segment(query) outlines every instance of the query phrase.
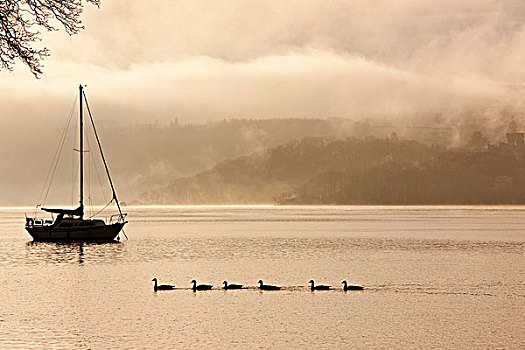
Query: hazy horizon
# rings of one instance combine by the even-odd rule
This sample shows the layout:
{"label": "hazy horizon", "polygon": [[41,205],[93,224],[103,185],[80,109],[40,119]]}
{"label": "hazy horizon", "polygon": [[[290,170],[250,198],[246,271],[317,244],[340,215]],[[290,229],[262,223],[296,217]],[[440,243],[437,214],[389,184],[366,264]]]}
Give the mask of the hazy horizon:
{"label": "hazy horizon", "polygon": [[[401,137],[448,146],[464,145],[473,131],[481,131],[493,143],[501,142],[512,121],[517,132],[525,129],[525,25],[525,6],[519,0],[419,2],[404,0],[393,4],[387,1],[268,1],[263,3],[228,0],[223,2],[154,0],[150,2],[103,0],[100,8],[86,4],[82,18],[85,30],[71,38],[62,31],[43,33],[43,43],[52,51],[44,61],[44,75],[36,80],[25,66],[18,64],[13,72],[0,71],[0,143],[2,147],[0,177],[0,203],[26,203],[39,193],[64,122],[71,112],[77,113],[74,104],[79,83],[85,84],[91,108],[99,125],[133,126],[147,124],[169,125],[176,120],[182,125],[198,125],[233,119],[272,120],[276,118],[301,118],[305,120],[339,118],[347,123],[318,133],[315,127],[296,132],[294,122],[278,127],[240,126],[230,130],[215,124],[215,131],[145,132],[131,126],[128,131],[106,127],[101,136],[119,187],[130,197],[156,186],[163,186],[180,177],[190,176],[214,166],[219,162],[283,144],[291,140],[314,136],[354,137],[387,136],[394,131]],[[70,170],[60,178],[61,189],[70,191],[75,179]],[[451,128],[431,136],[406,127]],[[368,124],[352,127],[350,123],[369,122],[380,127],[372,133]]]}

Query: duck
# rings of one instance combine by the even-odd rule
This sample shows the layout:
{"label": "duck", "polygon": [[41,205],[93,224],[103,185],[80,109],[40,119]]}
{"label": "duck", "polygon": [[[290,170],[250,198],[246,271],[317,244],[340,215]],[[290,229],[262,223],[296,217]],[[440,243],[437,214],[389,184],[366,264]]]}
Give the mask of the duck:
{"label": "duck", "polygon": [[192,288],[194,292],[199,291],[207,290],[211,290],[213,286],[214,285],[209,285],[203,284],[197,285],[196,279],[191,281],[192,285]]}
{"label": "duck", "polygon": [[315,286],[314,281],[315,280],[310,280],[309,282],[311,290],[311,291],[320,290],[330,290],[332,289],[331,286],[327,285],[319,285]]}
{"label": "duck", "polygon": [[223,289],[227,290],[230,289],[242,289],[244,288],[243,285],[239,284],[228,284],[228,282],[227,281],[223,281]]}
{"label": "duck", "polygon": [[364,290],[364,287],[355,285],[348,285],[346,280],[343,280],[342,282],[343,286],[343,290],[345,291],[354,290]]}
{"label": "duck", "polygon": [[155,292],[159,290],[173,290],[175,287],[176,286],[164,284],[160,285],[157,284],[157,278],[153,278],[152,280],[154,283],[154,290]]}
{"label": "duck", "polygon": [[258,282],[260,291],[261,290],[280,290],[281,288],[282,287],[271,285],[265,285],[262,280],[259,280]]}

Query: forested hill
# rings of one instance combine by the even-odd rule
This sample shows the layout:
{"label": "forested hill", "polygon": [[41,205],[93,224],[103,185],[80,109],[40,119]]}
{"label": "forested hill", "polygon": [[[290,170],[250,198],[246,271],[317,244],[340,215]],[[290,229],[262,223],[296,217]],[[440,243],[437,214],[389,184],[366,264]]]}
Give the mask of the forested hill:
{"label": "forested hill", "polygon": [[525,204],[525,153],[522,147],[503,145],[480,150],[460,149],[448,150],[442,147],[430,146],[413,141],[371,138],[364,140],[353,138],[342,140],[322,138],[308,138],[264,151],[222,162],[210,170],[191,177],[179,179],[160,189],[144,193],[141,198],[144,203],[187,204],[223,204],[270,203],[293,204]]}
{"label": "forested hill", "polygon": [[[221,161],[237,157],[306,137],[344,137],[369,130],[371,126],[346,119],[282,119],[261,120],[235,119],[203,124],[179,124],[176,119],[170,123],[119,125],[110,120],[97,122],[97,128],[119,196],[124,201],[129,202],[147,190],[164,185],[177,178],[191,176],[210,168]],[[0,185],[0,205],[34,205],[37,201],[61,134],[66,131],[63,123],[39,121],[32,124],[12,123],[0,127],[0,148],[13,151],[0,152]],[[56,173],[56,177],[50,192],[49,202],[59,205],[70,202],[73,198],[72,189],[76,189],[73,171],[78,168],[70,154],[70,150],[76,148],[77,132],[71,122],[62,155]],[[89,131],[86,135],[86,149],[97,144]],[[101,175],[105,171],[100,163],[92,163],[93,169],[97,166]],[[105,200],[98,201],[91,192],[95,204],[106,204]],[[87,157],[97,157],[97,152],[90,152]],[[96,174],[92,171],[93,181],[98,184]]]}
{"label": "forested hill", "polygon": [[165,203],[188,204],[219,203],[273,203],[284,195],[292,193],[312,180],[324,175],[329,171],[334,172],[359,171],[392,162],[416,164],[431,158],[443,149],[428,146],[412,141],[394,141],[390,139],[373,139],[363,140],[352,138],[341,140],[325,138],[306,138],[299,141],[294,141],[281,146],[231,160],[223,161],[210,170],[191,177],[178,179],[169,185],[154,191],[143,193],[141,200],[146,203]]}
{"label": "forested hill", "polygon": [[[393,133],[404,139],[413,139],[426,145],[437,144],[448,147],[467,144],[472,130],[481,130],[484,135],[478,142],[498,142],[504,133],[501,126],[494,128],[494,122],[480,118],[471,118],[469,114],[455,121],[451,117],[415,116],[397,124],[395,120],[382,119],[353,121],[343,118],[311,119],[267,119],[261,120],[235,119],[199,124],[180,124],[176,119],[169,123],[119,125],[110,120],[97,122],[97,127],[119,196],[123,201],[130,202],[134,199],[149,201],[149,196],[140,199],[140,193],[165,186],[174,180],[193,176],[213,167],[220,162],[272,148],[309,137],[323,137],[331,150],[339,142],[328,138],[341,139],[348,137],[370,137],[383,138]],[[16,148],[17,152],[0,152],[0,161],[3,166],[0,172],[0,183],[10,184],[2,187],[0,195],[0,205],[32,205],[36,203],[57,146],[57,138],[63,131],[63,125],[55,122],[42,122],[29,125],[15,124],[3,125],[0,131],[0,146],[7,150]],[[268,169],[274,178],[263,181],[269,193],[242,193],[243,202],[272,201],[271,196],[281,196],[280,190],[297,194],[299,187],[323,172],[331,170],[342,171],[357,169],[344,164],[333,167],[310,169],[306,179],[293,177],[293,174],[273,175],[274,169]],[[76,132],[71,124],[62,158],[59,163],[48,203],[60,204],[72,202],[75,178],[72,174],[77,167],[68,150],[75,149]],[[301,150],[303,142],[284,146],[290,153],[289,157],[298,163],[302,160],[293,152]],[[232,194],[219,192],[213,189],[212,193],[231,202],[239,201],[239,193]],[[94,204],[105,204],[107,200],[99,198],[92,191],[91,196]],[[501,124],[511,117],[496,113]],[[211,197],[198,201],[218,203],[222,201]],[[358,149],[361,141],[353,141],[352,150]],[[176,200],[190,203],[196,200],[191,198]],[[363,151],[367,152],[371,141],[367,141]],[[164,196],[159,194],[154,201],[163,200]],[[92,171],[93,179],[97,184],[96,172]],[[104,172],[100,161],[97,171]],[[272,155],[282,148],[266,152]],[[97,152],[92,152],[87,157],[95,157]],[[96,141],[91,138],[91,146],[96,145]],[[337,152],[354,152],[342,149]],[[98,165],[93,161],[93,170]],[[481,125],[473,125],[475,120]]]}

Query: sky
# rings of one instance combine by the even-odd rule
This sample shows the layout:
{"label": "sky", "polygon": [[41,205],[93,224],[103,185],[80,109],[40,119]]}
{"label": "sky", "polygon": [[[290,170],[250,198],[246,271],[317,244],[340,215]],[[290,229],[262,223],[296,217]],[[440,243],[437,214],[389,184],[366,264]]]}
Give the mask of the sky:
{"label": "sky", "polygon": [[445,0],[437,1],[329,0],[273,0],[257,1],[235,0],[214,1],[204,0],[102,0],[100,9],[87,4],[82,18],[86,30],[71,38],[63,31],[44,33],[43,42],[52,52],[44,62],[44,75],[37,81],[21,63],[16,66],[14,72],[0,71],[0,122],[64,119],[69,112],[79,83],[87,84],[88,97],[99,118],[130,122],[170,121],[175,118],[188,123],[229,118],[314,117],[346,117],[356,119],[376,116],[398,118],[408,114],[497,106],[523,107],[525,87],[525,3],[521,0]]}

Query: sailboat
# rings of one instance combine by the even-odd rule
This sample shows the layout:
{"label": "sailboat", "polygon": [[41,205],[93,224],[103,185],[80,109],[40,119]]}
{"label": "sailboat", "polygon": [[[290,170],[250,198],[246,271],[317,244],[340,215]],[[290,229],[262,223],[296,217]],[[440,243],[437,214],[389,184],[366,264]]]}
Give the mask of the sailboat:
{"label": "sailboat", "polygon": [[[79,206],[73,209],[55,208],[40,208],[47,213],[57,214],[55,220],[46,220],[29,217],[26,216],[26,223],[25,228],[35,241],[77,241],[90,242],[113,241],[121,239],[119,235],[124,226],[127,222],[118,201],[114,185],[111,179],[109,170],[102,149],[101,145],[89,107],[83,85],[79,85],[79,92],[80,99],[79,148],[80,165],[79,178],[80,192]],[[112,216],[107,220],[91,218],[85,218],[84,205],[84,123],[84,113],[83,102],[85,101],[87,109],[103,162],[112,192],[112,198],[110,202],[114,201],[118,209],[118,214]]]}

